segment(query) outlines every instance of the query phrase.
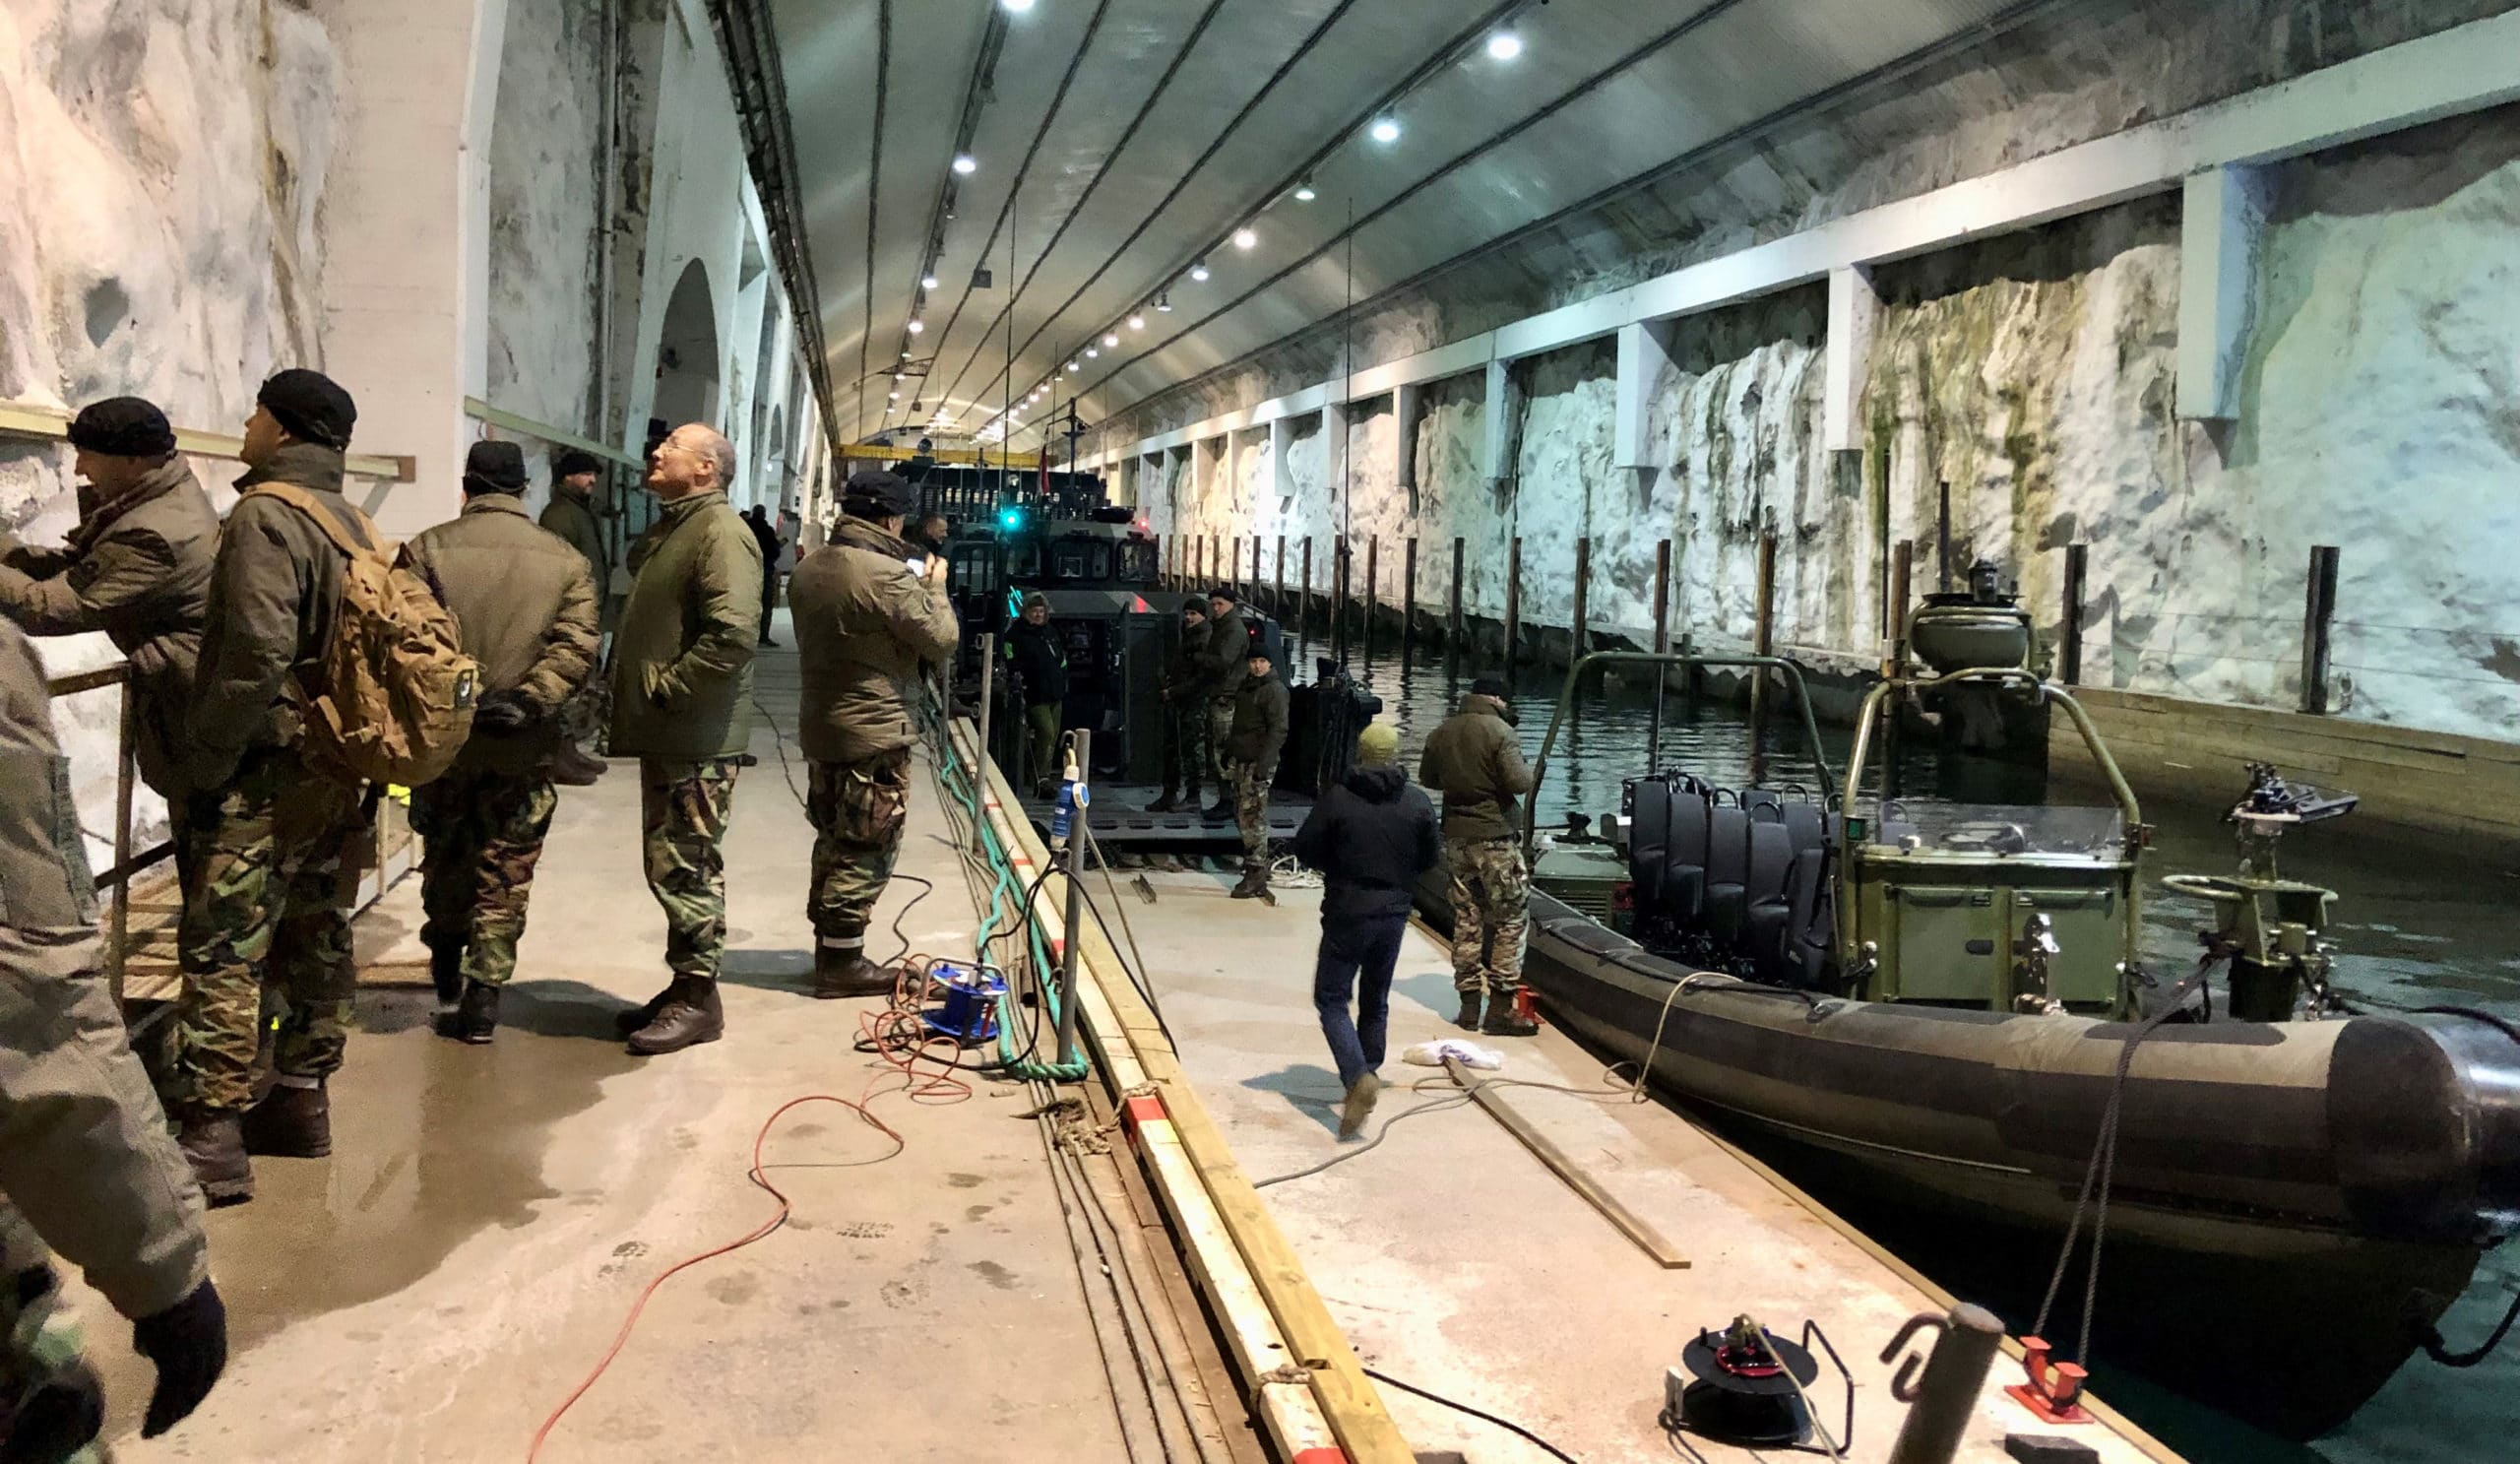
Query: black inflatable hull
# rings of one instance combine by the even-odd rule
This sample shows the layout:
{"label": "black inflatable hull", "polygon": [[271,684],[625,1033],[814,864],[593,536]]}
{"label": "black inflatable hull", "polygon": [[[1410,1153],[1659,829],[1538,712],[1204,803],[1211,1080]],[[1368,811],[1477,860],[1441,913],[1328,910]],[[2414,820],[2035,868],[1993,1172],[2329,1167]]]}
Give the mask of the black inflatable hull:
{"label": "black inflatable hull", "polygon": [[[2520,1046],[2498,1028],[2462,1018],[2357,1018],[2342,1022],[2164,1026],[2140,1046],[2124,1095],[2095,1352],[2289,1436],[2308,1436],[2339,1425],[2391,1375],[2466,1285],[2481,1252],[2503,1233],[2520,1191]],[[2077,1018],[1955,1011],[1811,997],[1706,977],[1657,957],[1549,896],[1535,892],[1527,980],[1556,1022],[1614,1058],[1647,1062],[1654,1088],[1707,1115],[1824,1200],[1956,1289],[1996,1306],[2017,1330],[2030,1326],[2075,1202],[2129,1026]],[[2079,1266],[2050,1328],[2069,1347],[2079,1309]],[[1432,881],[1419,900],[1440,925],[1450,918]]]}

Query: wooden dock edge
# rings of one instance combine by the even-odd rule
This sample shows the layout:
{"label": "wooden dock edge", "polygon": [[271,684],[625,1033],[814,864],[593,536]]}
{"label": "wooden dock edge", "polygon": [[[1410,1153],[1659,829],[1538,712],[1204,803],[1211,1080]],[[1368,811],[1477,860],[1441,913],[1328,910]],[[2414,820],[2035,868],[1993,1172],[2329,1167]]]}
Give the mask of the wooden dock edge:
{"label": "wooden dock edge", "polygon": [[[1342,1331],[1186,1076],[1169,1040],[1100,926],[1089,919],[1079,933],[1079,1027],[1115,1108],[1124,1108],[1129,1094],[1154,1091],[1166,1116],[1136,1124],[1136,1141],[1155,1190],[1176,1228],[1191,1272],[1222,1320],[1253,1413],[1287,1460],[1302,1461],[1308,1452],[1336,1448],[1353,1464],[1415,1464],[1416,1459]],[[956,754],[967,767],[984,768],[983,812],[1027,875],[1046,865],[1050,851],[1018,809],[1021,804],[997,768],[975,756],[976,730],[960,719],[950,729]],[[1034,892],[1034,916],[1056,940],[1065,938],[1062,895],[1040,887]]]}

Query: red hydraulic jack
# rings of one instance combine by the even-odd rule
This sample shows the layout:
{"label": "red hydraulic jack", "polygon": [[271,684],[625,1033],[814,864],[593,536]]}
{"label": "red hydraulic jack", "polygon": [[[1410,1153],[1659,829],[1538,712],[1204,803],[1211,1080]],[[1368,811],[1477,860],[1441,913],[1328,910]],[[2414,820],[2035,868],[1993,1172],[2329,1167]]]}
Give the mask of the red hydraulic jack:
{"label": "red hydraulic jack", "polygon": [[1543,1021],[1530,986],[1517,987],[1514,999],[1514,1011],[1516,1016],[1522,1020],[1539,1025]]}
{"label": "red hydraulic jack", "polygon": [[2079,1396],[2088,1375],[2086,1369],[2074,1363],[2052,1363],[2052,1344],[2036,1336],[2022,1338],[2027,1382],[2006,1387],[2004,1391],[2046,1423],[2063,1425],[2092,1424],[2095,1418],[2079,1404]]}

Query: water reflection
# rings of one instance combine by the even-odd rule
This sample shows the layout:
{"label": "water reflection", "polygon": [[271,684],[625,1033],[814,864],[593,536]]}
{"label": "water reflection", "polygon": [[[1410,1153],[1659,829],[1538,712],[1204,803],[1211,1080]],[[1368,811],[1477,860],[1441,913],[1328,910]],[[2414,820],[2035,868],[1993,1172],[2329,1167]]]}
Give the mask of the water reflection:
{"label": "water reflection", "polygon": [[[2377,1010],[2458,1002],[2520,1018],[2520,926],[2506,917],[2520,871],[2468,854],[2382,841],[2348,819],[2289,837],[2283,849],[2285,874],[2338,889],[2336,986],[2358,1003]],[[2104,1390],[2140,1423],[2198,1460],[2221,1464],[2395,1464],[2473,1457],[2464,1440],[2520,1432],[2520,1343],[2471,1371],[2453,1373],[2418,1356],[2340,1432],[2304,1447],[2277,1440],[2140,1380],[2100,1369]],[[1570,809],[1598,816],[1618,809],[1622,782],[1646,769],[1655,708],[1650,682],[1609,678],[1582,694],[1537,799],[1541,823],[1560,823]],[[1754,767],[1768,786],[1820,785],[1798,718],[1777,714],[1757,738],[1737,704],[1670,694],[1665,700],[1659,761],[1730,787],[1754,783]],[[2157,830],[2144,892],[2144,958],[2152,970],[2184,974],[2199,956],[2197,932],[2212,923],[2209,902],[2165,891],[2158,876],[2176,871],[2229,872],[2236,857],[2222,807],[2149,802],[2142,812]],[[1909,743],[1898,754],[1892,785],[1910,806],[1995,801],[2108,805],[2105,789],[2058,787],[2048,798],[2018,768]],[[1406,668],[1389,648],[1352,669],[1384,700],[1411,768],[1419,746],[1467,691],[1474,668],[1450,675],[1438,654]],[[2507,1245],[2485,1256],[2469,1292],[2439,1324],[2455,1348],[2481,1341],[2520,1288],[2520,1257]],[[1555,707],[1562,673],[1527,671],[1513,697],[1525,755],[1536,755]],[[1842,781],[1853,732],[1823,725],[1823,754]],[[1326,642],[1300,641],[1305,674]],[[1937,1277],[1964,1296],[1975,1290],[1966,1274]],[[2229,784],[2236,799],[2245,787],[2244,768],[2233,766]]]}

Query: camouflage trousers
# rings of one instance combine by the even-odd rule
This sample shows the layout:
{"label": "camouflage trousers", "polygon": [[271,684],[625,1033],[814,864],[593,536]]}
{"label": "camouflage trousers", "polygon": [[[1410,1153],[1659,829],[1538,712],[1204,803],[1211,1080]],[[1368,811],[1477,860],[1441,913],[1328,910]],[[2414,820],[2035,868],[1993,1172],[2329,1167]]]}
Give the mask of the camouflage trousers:
{"label": "camouflage trousers", "polygon": [[666,963],[674,976],[716,981],[723,958],[726,930],[723,841],[729,822],[738,763],[724,758],[694,762],[641,761],[645,875],[652,892],[663,912],[667,923]]}
{"label": "camouflage trousers", "polygon": [[1529,876],[1519,839],[1507,838],[1446,844],[1446,859],[1452,886],[1452,953],[1457,990],[1508,995],[1520,987],[1528,927]]}
{"label": "camouflage trousers", "polygon": [[1236,698],[1229,695],[1208,700],[1205,705],[1206,765],[1222,799],[1230,796],[1235,786],[1232,780],[1233,760],[1226,753],[1230,739]]}
{"label": "camouflage trousers", "polygon": [[536,773],[454,772],[412,792],[411,823],[424,842],[421,941],[432,951],[462,951],[461,970],[468,981],[487,986],[502,986],[514,975],[518,944],[525,930],[532,881],[558,799],[552,783]]}
{"label": "camouflage trousers", "polygon": [[874,908],[890,880],[907,822],[912,753],[905,748],[850,762],[811,761],[808,768],[808,817],[815,830],[807,912],[821,945],[844,952],[861,951]]}
{"label": "camouflage trousers", "polygon": [[[19,1457],[18,1449],[34,1449],[37,1432],[58,1443],[87,1432],[77,1400],[84,1395],[101,1402],[95,1377],[85,1362],[81,1329],[63,1302],[57,1277],[42,1259],[30,1265],[12,1248],[6,1252],[7,1269],[0,1272],[0,1456]],[[50,1445],[28,1457],[60,1458],[64,1464],[94,1464],[105,1457],[90,1444],[63,1453]],[[0,1196],[0,1232],[23,1229],[23,1223]]]}
{"label": "camouflage trousers", "polygon": [[1228,759],[1228,769],[1230,780],[1225,787],[1230,790],[1234,801],[1236,822],[1244,851],[1245,870],[1266,869],[1269,861],[1269,840],[1266,813],[1277,768],[1277,763],[1257,764]]}
{"label": "camouflage trousers", "polygon": [[606,735],[611,718],[611,678],[599,671],[589,676],[588,681],[560,705],[559,720],[563,732],[570,742],[586,747],[599,747]]}
{"label": "camouflage trousers", "polygon": [[355,982],[346,906],[357,866],[355,844],[365,830],[358,791],[307,771],[293,754],[281,748],[249,751],[230,785],[194,802],[198,887],[187,892],[177,941],[183,991],[169,1043],[166,1105],[236,1111],[252,1103],[266,987],[284,1003],[272,1063],[283,1076],[322,1080],[342,1065]]}
{"label": "camouflage trousers", "polygon": [[1204,702],[1183,701],[1166,704],[1162,725],[1166,738],[1165,748],[1165,790],[1185,793],[1195,801],[1203,786],[1211,781],[1207,750],[1207,708]]}

